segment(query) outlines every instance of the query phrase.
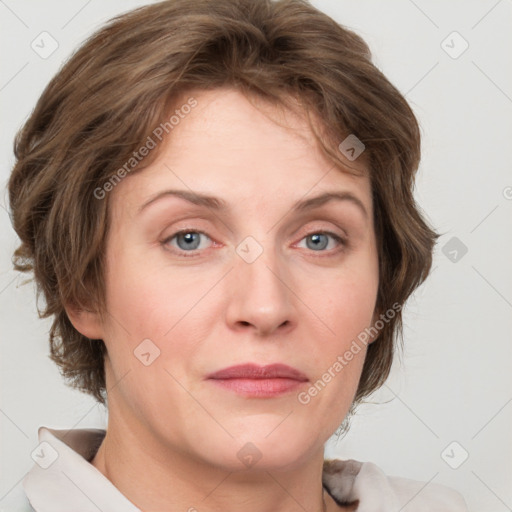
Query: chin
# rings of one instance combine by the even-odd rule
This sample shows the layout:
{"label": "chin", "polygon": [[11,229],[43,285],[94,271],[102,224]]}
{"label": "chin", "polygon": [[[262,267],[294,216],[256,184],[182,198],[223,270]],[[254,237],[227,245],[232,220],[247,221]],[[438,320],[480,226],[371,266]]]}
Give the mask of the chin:
{"label": "chin", "polygon": [[290,429],[284,429],[279,433],[275,430],[269,435],[279,422],[274,422],[273,427],[257,431],[245,431],[243,435],[227,439],[225,435],[218,438],[209,436],[205,438],[198,448],[204,458],[214,465],[222,466],[225,470],[237,472],[247,470],[255,471],[262,470],[276,471],[283,470],[288,471],[300,466],[302,462],[308,460],[314,450],[318,450],[323,456],[323,443],[319,443],[318,436],[312,436],[311,430],[303,435],[296,431],[290,433]]}

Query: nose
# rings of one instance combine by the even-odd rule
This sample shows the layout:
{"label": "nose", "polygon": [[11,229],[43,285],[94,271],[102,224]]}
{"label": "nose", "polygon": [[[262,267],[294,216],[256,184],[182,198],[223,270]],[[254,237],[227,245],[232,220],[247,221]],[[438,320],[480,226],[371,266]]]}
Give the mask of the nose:
{"label": "nose", "polygon": [[230,290],[227,311],[227,321],[231,329],[241,331],[253,331],[254,335],[263,337],[278,333],[283,334],[294,328],[297,322],[295,302],[290,273],[276,255],[266,248],[261,255],[254,261],[250,263],[237,255],[235,257],[235,267],[230,273]]}

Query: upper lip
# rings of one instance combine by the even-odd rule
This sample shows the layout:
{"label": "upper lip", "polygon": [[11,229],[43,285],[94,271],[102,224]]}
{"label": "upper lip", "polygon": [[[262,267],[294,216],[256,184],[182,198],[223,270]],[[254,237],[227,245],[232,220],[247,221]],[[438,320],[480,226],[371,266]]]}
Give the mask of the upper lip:
{"label": "upper lip", "polygon": [[228,367],[208,375],[208,379],[234,379],[238,378],[253,379],[287,378],[302,381],[307,381],[308,379],[301,371],[287,365],[278,363],[264,366],[262,366],[252,363],[247,363]]}

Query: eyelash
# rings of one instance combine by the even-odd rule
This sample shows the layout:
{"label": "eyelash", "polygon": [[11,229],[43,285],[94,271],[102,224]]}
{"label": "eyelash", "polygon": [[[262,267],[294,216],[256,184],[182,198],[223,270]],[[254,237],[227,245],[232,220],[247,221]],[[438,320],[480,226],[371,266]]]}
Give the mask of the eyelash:
{"label": "eyelash", "polygon": [[[341,250],[348,248],[348,242],[346,238],[329,231],[312,231],[303,237],[300,241],[301,241],[313,235],[327,235],[334,239],[340,246],[338,250],[324,251],[310,251],[320,253],[327,252],[329,257],[334,254],[338,254]],[[175,237],[181,234],[186,234],[190,233],[201,234],[212,240],[206,233],[200,230],[190,229],[183,229],[175,232],[170,236],[165,238],[161,243],[163,246],[167,246]],[[173,248],[172,252],[176,254],[180,257],[196,257],[200,255],[196,251],[201,251],[201,249],[197,249],[193,251],[184,251],[180,249]],[[315,257],[325,257],[322,255],[315,255]]]}

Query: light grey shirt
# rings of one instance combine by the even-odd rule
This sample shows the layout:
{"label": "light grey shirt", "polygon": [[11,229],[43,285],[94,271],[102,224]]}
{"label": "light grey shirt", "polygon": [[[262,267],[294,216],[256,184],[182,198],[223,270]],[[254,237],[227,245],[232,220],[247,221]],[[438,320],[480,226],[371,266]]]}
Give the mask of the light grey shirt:
{"label": "light grey shirt", "polygon": [[[130,501],[98,470],[90,463],[105,435],[105,430],[89,429],[56,430],[41,426],[38,431],[39,444],[32,456],[36,462],[23,481],[24,493],[5,511],[14,512],[110,512],[142,512]],[[458,492],[446,486],[387,475],[374,463],[335,459],[324,464],[323,485],[332,497],[340,503],[359,500],[357,512],[444,512],[469,512],[465,502]]]}

